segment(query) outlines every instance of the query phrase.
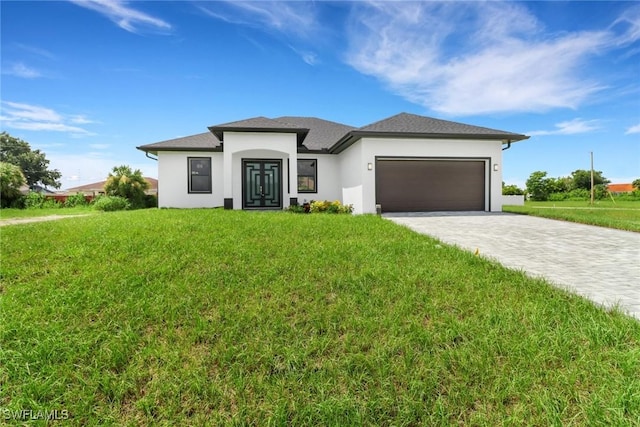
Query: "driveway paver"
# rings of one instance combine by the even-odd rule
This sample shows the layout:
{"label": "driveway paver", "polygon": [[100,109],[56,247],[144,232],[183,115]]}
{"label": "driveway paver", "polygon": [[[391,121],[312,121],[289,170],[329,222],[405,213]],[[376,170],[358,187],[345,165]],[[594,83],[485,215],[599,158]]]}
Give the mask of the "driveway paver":
{"label": "driveway paver", "polygon": [[410,228],[417,232],[433,236],[446,243],[453,244],[470,251],[478,250],[480,255],[491,258],[508,267],[525,271],[529,275],[543,277],[555,284],[575,292],[607,307],[617,304],[622,309],[640,320],[640,233],[630,232],[530,216],[502,213],[470,212],[439,212],[435,213],[402,213],[384,214],[385,218]]}

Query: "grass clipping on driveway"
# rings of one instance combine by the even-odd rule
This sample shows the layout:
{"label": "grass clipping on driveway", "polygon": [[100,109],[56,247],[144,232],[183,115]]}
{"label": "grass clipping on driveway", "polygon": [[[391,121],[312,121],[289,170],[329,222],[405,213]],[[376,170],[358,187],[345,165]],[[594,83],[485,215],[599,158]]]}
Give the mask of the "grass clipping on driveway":
{"label": "grass clipping on driveway", "polygon": [[118,423],[138,425],[264,424],[323,425],[407,425],[424,424],[633,425],[640,417],[640,323],[619,313],[601,310],[584,300],[483,259],[445,245],[374,216],[341,216],[208,210],[149,210],[112,213],[66,221],[3,227],[0,302],[0,409],[7,410],[66,411],[72,424]]}

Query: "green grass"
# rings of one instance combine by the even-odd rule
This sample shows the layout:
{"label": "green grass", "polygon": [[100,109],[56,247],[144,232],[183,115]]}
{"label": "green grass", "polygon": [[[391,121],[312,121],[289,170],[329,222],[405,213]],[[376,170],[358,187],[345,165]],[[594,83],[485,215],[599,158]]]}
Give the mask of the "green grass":
{"label": "green grass", "polygon": [[640,232],[640,201],[618,201],[604,200],[596,202],[592,207],[588,201],[534,202],[525,201],[525,206],[503,206],[503,211],[507,212],[524,214],[600,226],[624,230]]}
{"label": "green grass", "polygon": [[32,209],[8,209],[10,208],[0,209],[0,220],[11,219],[16,219],[37,217],[57,215],[75,215],[97,213],[91,206],[76,206],[78,207],[66,208],[44,208],[40,209],[36,208]]}
{"label": "green grass", "polygon": [[640,425],[640,323],[614,310],[605,312],[587,301],[463,251],[445,245],[375,216],[341,216],[207,210],[153,210],[109,213],[64,221],[2,227],[0,306],[0,417],[3,409],[68,410],[71,425],[119,424],[130,425],[489,425]]}

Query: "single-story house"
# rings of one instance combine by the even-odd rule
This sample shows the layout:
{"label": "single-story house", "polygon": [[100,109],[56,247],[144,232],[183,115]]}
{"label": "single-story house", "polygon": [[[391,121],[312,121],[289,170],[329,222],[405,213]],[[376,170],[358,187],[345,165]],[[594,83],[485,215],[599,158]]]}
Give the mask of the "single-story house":
{"label": "single-story house", "polygon": [[[80,193],[87,195],[96,196],[105,194],[104,187],[107,181],[105,180],[103,181],[86,184],[79,186],[70,188],[58,193],[64,195],[68,195]],[[157,179],[149,177],[144,177],[144,179],[149,185],[147,190],[145,190],[145,194],[157,194],[158,184]]]}
{"label": "single-story house", "polygon": [[353,205],[355,213],[375,213],[377,204],[383,212],[414,211],[502,211],[502,151],[510,147],[511,143],[527,139],[525,135],[404,113],[359,128],[311,117],[254,118],[211,126],[205,133],[139,146],[148,156],[158,156],[159,207],[193,208],[222,207],[229,209],[279,209],[313,200],[334,200]]}
{"label": "single-story house", "polygon": [[608,191],[612,194],[621,194],[630,193],[634,191],[635,189],[632,183],[626,183],[624,184],[608,184],[607,187]]}

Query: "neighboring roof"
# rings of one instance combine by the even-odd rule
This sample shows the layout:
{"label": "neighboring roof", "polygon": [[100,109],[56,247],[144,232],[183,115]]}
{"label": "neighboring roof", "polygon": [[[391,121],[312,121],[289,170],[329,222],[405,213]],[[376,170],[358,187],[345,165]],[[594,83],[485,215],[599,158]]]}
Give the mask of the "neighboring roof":
{"label": "neighboring roof", "polygon": [[267,132],[290,133],[296,133],[298,145],[301,145],[309,131],[309,129],[297,125],[263,117],[257,117],[218,125],[210,126],[209,129],[221,142],[225,131],[246,132]]}
{"label": "neighboring roof", "polygon": [[501,140],[506,144],[530,138],[525,135],[499,130],[438,119],[407,113],[402,113],[359,128],[317,118],[286,116],[273,119],[258,117],[208,127],[210,132],[136,147],[143,151],[155,154],[159,151],[221,151],[225,131],[246,132],[269,132],[296,133],[298,145],[310,151],[327,151],[338,154],[362,137],[395,137],[452,139],[456,138]]}
{"label": "neighboring roof", "polygon": [[401,113],[357,129],[346,135],[332,147],[331,152],[338,153],[342,151],[359,139],[366,136],[391,136],[441,138],[457,138],[464,137],[472,139],[498,139],[513,142],[530,138],[524,135],[493,129],[444,120],[406,113]]}
{"label": "neighboring roof", "polygon": [[[63,193],[88,192],[93,192],[104,191],[104,187],[106,180],[98,182],[92,183],[70,188],[63,191]],[[158,185],[157,179],[149,177],[144,177],[145,181],[149,182],[149,188],[145,191],[157,191]]]}
{"label": "neighboring roof", "polygon": [[608,191],[615,193],[631,192],[635,190],[634,186],[630,183],[628,184],[608,184],[607,187]]}
{"label": "neighboring roof", "polygon": [[209,131],[204,133],[173,139],[145,145],[137,147],[137,149],[155,154],[159,151],[180,151],[184,150],[195,151],[221,151],[221,141]]}
{"label": "neighboring roof", "polygon": [[334,122],[312,117],[301,117],[286,116],[275,119],[280,122],[284,122],[309,129],[309,133],[304,140],[303,144],[307,149],[312,151],[327,150],[350,131],[355,129],[354,127]]}

